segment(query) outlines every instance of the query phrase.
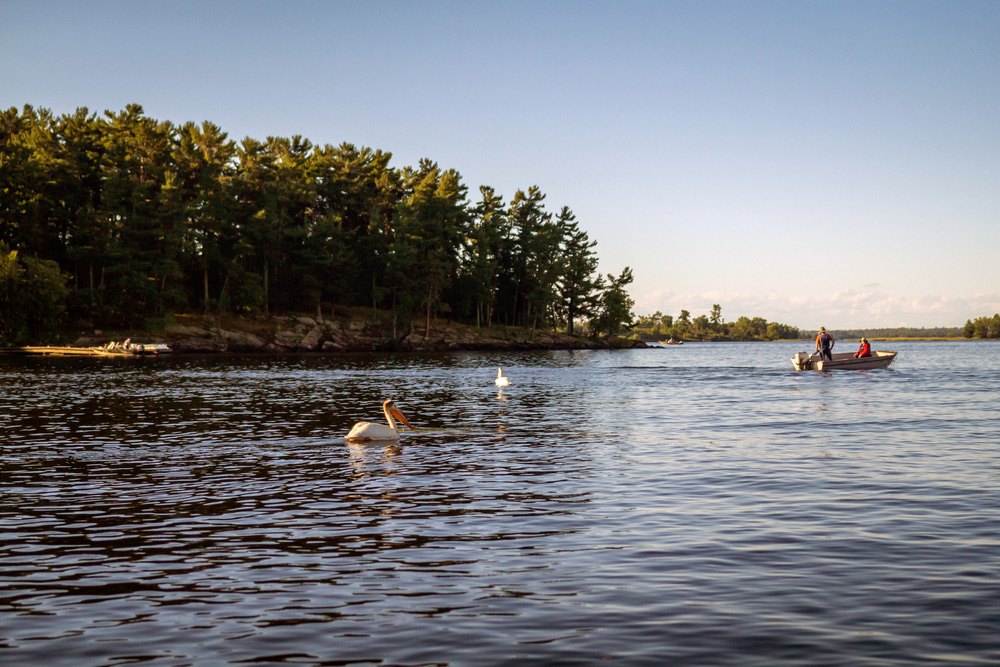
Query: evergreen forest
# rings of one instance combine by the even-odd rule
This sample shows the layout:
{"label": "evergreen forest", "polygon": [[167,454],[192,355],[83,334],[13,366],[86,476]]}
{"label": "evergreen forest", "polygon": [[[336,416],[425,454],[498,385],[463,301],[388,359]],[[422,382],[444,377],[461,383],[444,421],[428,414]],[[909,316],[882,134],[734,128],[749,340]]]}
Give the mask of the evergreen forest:
{"label": "evergreen forest", "polygon": [[472,201],[459,173],[426,159],[411,167],[391,167],[391,153],[349,144],[317,146],[301,136],[233,139],[213,122],[175,124],[147,116],[139,104],[98,115],[83,107],[65,116],[27,106],[0,111],[0,345],[41,342],[65,328],[151,328],[178,311],[263,316],[279,312],[331,313],[338,307],[365,308],[404,327],[427,327],[437,315],[485,327],[495,323],[528,327],[616,334],[630,323],[633,303],[625,289],[633,277],[627,266],[619,275],[600,276],[595,246],[568,206],[548,211],[544,194],[536,185],[516,192],[508,200],[484,184]]}

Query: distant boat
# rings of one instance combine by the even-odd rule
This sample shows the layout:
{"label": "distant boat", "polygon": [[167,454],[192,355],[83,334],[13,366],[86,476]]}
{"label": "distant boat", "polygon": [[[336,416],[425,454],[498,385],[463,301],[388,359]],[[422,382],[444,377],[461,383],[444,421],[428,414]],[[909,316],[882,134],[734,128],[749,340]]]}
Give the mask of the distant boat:
{"label": "distant boat", "polygon": [[856,358],[852,352],[832,354],[832,360],[823,359],[818,354],[808,355],[804,352],[798,352],[791,360],[796,370],[814,370],[819,371],[842,370],[859,370],[883,368],[890,366],[896,360],[897,352],[893,351],[872,351],[872,356]]}
{"label": "distant boat", "polygon": [[684,341],[676,341],[672,338],[666,341],[660,341],[661,346],[662,345],[682,345]]}

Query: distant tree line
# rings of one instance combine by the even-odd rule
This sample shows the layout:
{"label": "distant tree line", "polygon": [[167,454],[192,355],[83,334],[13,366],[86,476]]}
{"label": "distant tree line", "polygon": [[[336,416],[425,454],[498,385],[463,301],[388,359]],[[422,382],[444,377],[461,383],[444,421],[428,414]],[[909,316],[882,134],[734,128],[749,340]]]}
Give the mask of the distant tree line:
{"label": "distant tree line", "polygon": [[765,318],[740,316],[735,322],[725,322],[721,314],[721,305],[713,304],[710,314],[691,318],[689,310],[682,310],[677,318],[658,311],[651,315],[639,316],[633,324],[632,331],[640,337],[649,340],[655,340],[671,338],[678,340],[718,341],[741,341],[795,339],[801,336],[798,328],[775,322],[768,322]]}
{"label": "distant tree line", "polygon": [[[805,330],[775,322],[768,322],[765,318],[740,316],[735,322],[724,322],[719,304],[714,304],[710,314],[691,318],[689,311],[683,309],[678,317],[663,314],[659,311],[652,314],[636,317],[632,329],[632,334],[646,340],[657,340],[671,338],[679,340],[734,341],[814,339],[819,331]],[[968,338],[1000,338],[1000,314],[967,322],[964,329],[957,327],[912,328],[908,327],[865,329],[829,330],[836,339],[881,338],[954,338],[963,335]]]}
{"label": "distant tree line", "polygon": [[[892,338],[958,338],[962,330],[958,327],[935,327],[925,328],[903,327],[894,328],[859,329],[839,330],[831,330],[830,332],[836,339],[858,339],[862,337],[887,339]],[[808,331],[807,337],[812,338],[817,335],[818,331]]]}
{"label": "distant tree line", "polygon": [[416,167],[392,168],[389,153],[349,144],[316,146],[303,137],[232,140],[213,122],[175,124],[150,118],[138,104],[98,116],[83,108],[62,116],[28,106],[0,111],[0,317],[0,343],[9,344],[44,335],[61,323],[84,327],[146,328],[170,313],[195,310],[249,315],[296,311],[319,312],[338,304],[387,313],[403,327],[441,315],[470,323],[562,328],[572,333],[585,323],[602,333],[617,333],[630,321],[632,304],[625,289],[633,277],[628,267],[619,276],[598,274],[595,245],[566,205],[554,213],[546,210],[544,193],[536,186],[517,191],[507,202],[489,186],[480,186],[478,201],[470,202],[459,172],[424,159]]}
{"label": "distant tree line", "polygon": [[984,316],[972,320],[968,320],[962,330],[962,334],[965,338],[996,339],[1000,338],[1000,314],[995,314],[991,317]]}

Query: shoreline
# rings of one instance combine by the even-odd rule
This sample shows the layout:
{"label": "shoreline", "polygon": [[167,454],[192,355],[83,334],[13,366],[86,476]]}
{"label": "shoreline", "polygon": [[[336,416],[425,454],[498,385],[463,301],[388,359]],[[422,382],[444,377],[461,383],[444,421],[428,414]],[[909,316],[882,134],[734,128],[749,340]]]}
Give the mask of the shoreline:
{"label": "shoreline", "polygon": [[[500,325],[485,329],[444,320],[434,320],[427,336],[422,326],[401,330],[390,321],[338,317],[329,319],[304,316],[275,316],[264,319],[219,318],[210,316],[174,315],[170,324],[157,331],[118,330],[114,331],[97,331],[77,338],[73,343],[56,346],[31,345],[0,350],[3,354],[117,356],[171,354],[214,354],[229,353],[252,354],[480,351],[619,349],[655,347],[638,340],[613,336],[597,338]],[[127,340],[132,341],[133,349],[107,349],[110,343],[120,344]],[[136,346],[145,346],[140,353]]]}
{"label": "shoreline", "polygon": [[[181,314],[168,316],[168,324],[157,330],[98,330],[77,337],[74,342],[60,345],[30,345],[0,349],[3,355],[150,356],[166,353],[181,354],[260,354],[491,351],[618,349],[667,349],[659,340],[643,340],[616,336],[594,337],[496,324],[489,328],[466,325],[442,319],[433,320],[428,336],[421,325],[402,330],[388,318],[365,318],[355,315],[323,317],[284,315],[261,318]],[[887,337],[869,339],[873,342],[949,342],[978,340],[960,337]],[[760,342],[812,344],[812,340],[801,338],[766,341],[723,341],[689,340],[686,344]],[[143,350],[115,348],[126,340],[134,341],[134,346],[144,346]],[[857,338],[841,338],[845,342],[856,342]]]}

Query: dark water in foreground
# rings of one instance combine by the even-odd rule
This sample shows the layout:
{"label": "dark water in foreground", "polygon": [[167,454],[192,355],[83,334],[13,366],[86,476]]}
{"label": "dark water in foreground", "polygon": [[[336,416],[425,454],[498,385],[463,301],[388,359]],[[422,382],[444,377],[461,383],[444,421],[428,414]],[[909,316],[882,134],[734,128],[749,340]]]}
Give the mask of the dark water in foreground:
{"label": "dark water in foreground", "polygon": [[[0,663],[8,665],[191,664],[666,664],[801,665],[999,664],[1000,648],[1000,344],[970,343],[894,343],[901,355],[894,369],[865,372],[795,373],[789,360],[797,344],[703,344],[655,350],[497,354],[119,359],[0,359]],[[390,394],[418,429],[396,445],[348,445],[342,437],[357,419],[380,417],[379,403]],[[500,363],[514,384],[500,393],[492,383]]]}

